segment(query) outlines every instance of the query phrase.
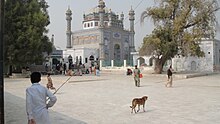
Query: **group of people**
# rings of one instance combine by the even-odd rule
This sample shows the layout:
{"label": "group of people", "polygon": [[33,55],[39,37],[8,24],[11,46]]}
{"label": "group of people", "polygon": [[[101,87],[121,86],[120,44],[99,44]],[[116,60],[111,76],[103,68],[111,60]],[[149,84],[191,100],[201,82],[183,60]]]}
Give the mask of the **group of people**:
{"label": "group of people", "polygon": [[[142,76],[142,75],[139,68],[138,69],[137,65],[135,65],[135,70],[134,68],[133,72],[131,70],[127,70],[127,75],[131,75],[133,73],[134,77],[135,85],[136,87],[140,87],[140,79]],[[171,65],[167,70],[167,82],[165,83],[165,87],[172,87],[172,83],[173,77],[172,79],[173,70]]]}
{"label": "group of people", "polygon": [[[32,85],[26,89],[26,109],[28,120],[28,124],[50,124],[50,121],[48,112],[48,108],[52,107],[56,102],[57,100],[56,96],[52,93],[49,89],[57,91],[56,90],[56,89],[53,85],[52,80],[49,73],[47,76],[48,83],[47,83],[46,87],[45,87],[40,84],[41,78],[41,74],[38,72],[33,72],[30,76],[30,78]],[[135,68],[133,71],[135,86],[140,87],[140,75],[141,73],[139,68],[135,64]],[[168,80],[166,84],[164,85],[167,87],[172,87],[172,68],[171,65],[167,71]]]}

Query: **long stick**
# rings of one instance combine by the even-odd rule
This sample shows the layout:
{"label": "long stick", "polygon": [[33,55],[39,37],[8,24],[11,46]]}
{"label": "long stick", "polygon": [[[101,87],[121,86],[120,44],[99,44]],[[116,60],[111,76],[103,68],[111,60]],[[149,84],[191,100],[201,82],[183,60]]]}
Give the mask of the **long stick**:
{"label": "long stick", "polygon": [[60,85],[61,86],[56,89],[58,90],[54,90],[56,91],[52,94],[56,94],[59,89],[66,83],[69,81],[72,76],[70,76],[65,82]]}
{"label": "long stick", "polygon": [[[56,94],[59,89],[66,83],[69,81],[72,76],[70,76],[65,82],[61,84],[53,94]],[[47,102],[49,99],[48,97]]]}

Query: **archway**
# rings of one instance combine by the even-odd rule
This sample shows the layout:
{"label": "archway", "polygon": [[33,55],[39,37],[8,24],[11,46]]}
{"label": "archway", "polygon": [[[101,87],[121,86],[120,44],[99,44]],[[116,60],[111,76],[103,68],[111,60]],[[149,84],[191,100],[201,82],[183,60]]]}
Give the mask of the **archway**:
{"label": "archway", "polygon": [[70,55],[69,54],[68,59],[69,63],[72,63],[72,56]]}
{"label": "archway", "polygon": [[152,56],[149,60],[149,66],[153,66],[153,58]]}
{"label": "archway", "polygon": [[92,54],[89,58],[90,61],[94,61],[94,56]]}
{"label": "archway", "polygon": [[120,60],[121,56],[119,55],[121,54],[120,49],[120,45],[119,44],[115,44],[114,47],[114,60]]}
{"label": "archway", "polygon": [[197,62],[193,61],[191,63],[191,71],[196,71],[196,63]]}
{"label": "archway", "polygon": [[141,66],[144,62],[145,64],[145,59],[143,57],[139,57],[138,59],[140,63]]}

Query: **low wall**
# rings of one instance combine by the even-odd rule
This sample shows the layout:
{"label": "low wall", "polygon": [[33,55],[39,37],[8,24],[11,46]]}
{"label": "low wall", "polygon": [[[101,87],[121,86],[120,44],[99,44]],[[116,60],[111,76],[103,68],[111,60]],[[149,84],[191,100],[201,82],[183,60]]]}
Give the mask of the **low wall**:
{"label": "low wall", "polygon": [[12,78],[29,78],[30,76],[30,74],[26,74],[18,73],[11,73],[13,74],[9,77]]}
{"label": "low wall", "polygon": [[[114,67],[108,66],[106,67],[101,67],[101,70],[106,71],[127,71],[128,68],[133,70],[135,68],[130,66],[126,67]],[[139,69],[140,69],[142,73],[152,73],[154,71],[153,68],[154,67],[148,66],[144,67],[140,67]]]}

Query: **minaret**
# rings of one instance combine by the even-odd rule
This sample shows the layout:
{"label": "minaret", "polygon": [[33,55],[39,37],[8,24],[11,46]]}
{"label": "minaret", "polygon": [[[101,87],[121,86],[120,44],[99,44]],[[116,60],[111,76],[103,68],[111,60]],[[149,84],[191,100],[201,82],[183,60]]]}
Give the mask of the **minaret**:
{"label": "minaret", "polygon": [[105,6],[105,2],[103,0],[99,0],[99,6],[98,4],[99,10],[100,22],[99,26],[102,27],[104,27],[104,18],[105,8],[104,10]]}
{"label": "minaret", "polygon": [[[130,11],[129,12],[130,29],[130,44],[131,42],[130,47],[130,52],[131,52],[135,52],[134,39],[135,32],[134,29],[134,23],[135,17],[134,16],[135,14],[133,8],[132,10],[132,6]],[[133,66],[133,55],[130,53],[130,58],[129,56],[130,60],[130,62]]]}
{"label": "minaret", "polygon": [[103,39],[104,35],[104,28],[103,30],[104,26],[104,20],[105,8],[104,10],[105,6],[105,2],[103,0],[99,0],[99,6],[98,4],[99,10],[99,16],[100,20],[99,21],[100,35],[99,51],[99,55],[100,55],[99,59],[102,60],[106,59],[105,58],[104,51],[104,37]]}
{"label": "minaret", "polygon": [[110,8],[108,17],[109,19],[109,27],[113,26],[112,25],[112,12]]}
{"label": "minaret", "polygon": [[72,48],[71,41],[71,21],[72,19],[71,14],[72,16],[72,12],[69,7],[68,10],[66,12],[67,28],[66,34],[67,36],[67,44],[66,48]]}
{"label": "minaret", "polygon": [[134,52],[135,51],[134,40],[135,31],[134,30],[134,25],[135,15],[134,17],[135,14],[133,8],[132,10],[132,6],[130,12],[129,10],[129,14],[130,28],[131,40],[131,44],[130,48],[131,52]]}
{"label": "minaret", "polygon": [[52,34],[51,41],[52,45],[52,49],[53,51],[57,49],[56,48],[54,42],[54,34]]}
{"label": "minaret", "polygon": [[123,25],[124,21],[124,16],[123,11],[120,16],[120,18],[122,22],[121,26],[122,26],[123,29],[124,27],[124,23]]}

